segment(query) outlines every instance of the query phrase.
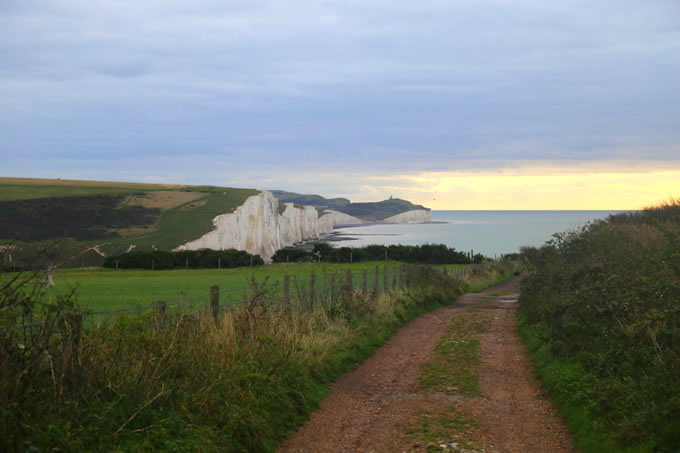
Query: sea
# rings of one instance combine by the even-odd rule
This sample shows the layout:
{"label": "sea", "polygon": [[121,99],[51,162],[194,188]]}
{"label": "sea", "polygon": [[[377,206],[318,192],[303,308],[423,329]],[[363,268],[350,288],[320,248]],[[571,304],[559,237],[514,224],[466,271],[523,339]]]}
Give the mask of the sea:
{"label": "sea", "polygon": [[540,246],[552,238],[554,234],[578,229],[593,221],[606,218],[610,215],[628,211],[575,211],[432,211],[432,223],[420,224],[379,224],[339,228],[333,231],[336,240],[331,243],[336,247],[360,247],[372,244],[392,245],[397,244],[409,245],[434,244],[443,244],[461,251],[479,253],[488,257],[499,257],[506,254],[519,252],[522,246]]}

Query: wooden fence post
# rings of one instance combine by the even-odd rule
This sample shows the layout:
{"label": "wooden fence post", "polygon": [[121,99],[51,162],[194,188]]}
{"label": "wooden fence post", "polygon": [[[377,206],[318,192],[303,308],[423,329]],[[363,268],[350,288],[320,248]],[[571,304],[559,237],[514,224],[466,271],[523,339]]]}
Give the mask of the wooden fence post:
{"label": "wooden fence post", "polygon": [[70,349],[72,359],[75,364],[78,359],[79,348],[82,331],[83,314],[66,314],[64,320],[64,328],[68,338],[66,347]]}
{"label": "wooden fence post", "polygon": [[388,265],[384,265],[383,284],[385,294],[389,292],[388,279]]}
{"label": "wooden fence post", "polygon": [[79,349],[81,340],[83,318],[83,314],[77,314],[71,317],[73,321],[72,326],[72,346],[74,364],[78,362]]}
{"label": "wooden fence post", "polygon": [[214,285],[210,287],[210,305],[216,326],[219,326],[219,307],[220,303],[219,301],[220,295],[219,286]]}
{"label": "wooden fence post", "polygon": [[336,291],[337,293],[336,286],[336,275],[334,272],[331,276],[331,294],[330,303],[332,304],[335,302],[336,298]]}
{"label": "wooden fence post", "polygon": [[310,284],[310,311],[314,311],[314,307],[316,292],[316,277],[315,273],[311,273]]}
{"label": "wooden fence post", "polygon": [[365,268],[362,272],[362,294],[365,295],[366,295],[367,291],[367,271]]}
{"label": "wooden fence post", "polygon": [[373,290],[374,296],[377,296],[379,292],[379,266],[376,266],[375,269],[375,273],[374,288]]}
{"label": "wooden fence post", "polygon": [[283,285],[283,300],[284,308],[286,309],[290,308],[290,278],[289,274],[284,276]]}
{"label": "wooden fence post", "polygon": [[394,265],[392,268],[393,272],[392,286],[392,290],[393,292],[396,290],[397,286],[397,269]]}
{"label": "wooden fence post", "polygon": [[164,320],[166,312],[166,302],[161,300],[155,302],[154,306],[157,313],[157,317],[160,322]]}
{"label": "wooden fence post", "polygon": [[399,271],[399,275],[400,275],[399,279],[400,289],[403,290],[404,290],[406,285],[405,278],[405,274],[404,265],[401,265]]}
{"label": "wooden fence post", "polygon": [[[81,339],[83,314],[65,314],[62,319],[64,358],[68,360],[69,365],[64,371],[69,377],[69,384],[75,388],[78,384],[77,382],[78,376],[76,369],[78,362],[80,340]],[[64,363],[65,367],[68,363]]]}

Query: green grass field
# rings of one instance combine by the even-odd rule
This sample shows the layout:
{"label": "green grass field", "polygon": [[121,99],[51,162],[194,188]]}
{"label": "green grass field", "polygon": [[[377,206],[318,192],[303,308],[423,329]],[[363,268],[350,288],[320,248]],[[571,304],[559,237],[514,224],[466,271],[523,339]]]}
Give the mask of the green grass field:
{"label": "green grass field", "polygon": [[106,194],[125,194],[130,193],[178,189],[184,186],[174,185],[118,182],[51,179],[27,178],[16,178],[0,177],[0,201],[17,200],[23,200],[52,197],[61,197],[82,196]]}
{"label": "green grass field", "polygon": [[[317,285],[320,289],[325,284],[324,275],[336,273],[344,275],[347,269],[351,269],[353,273],[361,273],[365,268],[368,272],[368,288],[373,288],[375,267],[380,266],[380,284],[383,284],[383,267],[386,263],[391,270],[393,266],[402,264],[394,261],[381,261],[346,264],[306,263],[274,264],[249,268],[151,271],[147,270],[117,270],[97,268],[73,269],[59,270],[54,277],[55,287],[49,291],[52,298],[73,288],[77,290],[79,306],[86,311],[99,311],[149,306],[159,299],[169,303],[208,294],[210,285],[218,285],[221,290],[234,290],[232,294],[233,299],[239,299],[243,293],[239,289],[247,291],[250,279],[254,277],[260,283],[268,276],[268,285],[276,285],[279,281],[279,289],[285,275],[291,275],[291,293],[298,287],[307,287],[312,273],[317,274]],[[354,274],[353,281],[354,286],[361,286],[361,275]],[[206,305],[206,298],[196,301],[196,305]],[[228,293],[221,296],[225,302],[230,299]],[[392,282],[391,274],[388,281]],[[446,266],[452,269],[456,266]]]}

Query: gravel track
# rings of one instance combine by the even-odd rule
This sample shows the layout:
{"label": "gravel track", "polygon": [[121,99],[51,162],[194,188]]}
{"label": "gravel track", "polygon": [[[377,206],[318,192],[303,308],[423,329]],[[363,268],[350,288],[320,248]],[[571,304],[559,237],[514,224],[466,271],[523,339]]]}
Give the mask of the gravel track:
{"label": "gravel track", "polygon": [[[479,451],[496,452],[558,453],[575,451],[571,437],[563,422],[557,418],[554,409],[531,370],[531,364],[516,333],[516,304],[499,302],[488,298],[468,297],[459,298],[456,302],[417,317],[398,330],[394,336],[356,369],[344,375],[335,382],[321,406],[299,430],[283,443],[279,453],[429,451],[438,446],[416,444],[405,434],[408,426],[413,424],[422,414],[447,412],[452,406],[479,426],[465,435],[474,436]],[[437,340],[444,335],[452,316],[464,314],[470,307],[483,308],[492,323],[481,340],[480,388],[483,396],[471,398],[439,394],[420,388],[418,381],[421,366],[431,357]],[[519,292],[519,276],[507,282],[488,289],[482,293]],[[451,446],[442,451],[457,451]]]}

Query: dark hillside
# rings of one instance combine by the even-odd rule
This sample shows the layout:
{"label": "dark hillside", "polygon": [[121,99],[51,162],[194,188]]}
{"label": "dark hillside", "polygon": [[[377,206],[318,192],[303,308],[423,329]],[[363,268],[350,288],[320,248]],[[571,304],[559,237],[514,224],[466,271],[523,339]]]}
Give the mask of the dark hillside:
{"label": "dark hillside", "polygon": [[120,206],[125,195],[96,195],[92,196],[30,199],[17,201],[0,201],[0,240],[18,240],[27,242],[69,237],[81,240],[93,240],[118,237],[115,229],[150,226],[156,223],[161,213],[160,209],[147,208],[139,206]]}
{"label": "dark hillside", "polygon": [[412,210],[419,209],[428,209],[420,205],[415,205],[406,200],[398,199],[391,199],[378,202],[372,202],[352,203],[341,211],[347,214],[367,220],[375,221],[382,220],[395,215]]}
{"label": "dark hillside", "polygon": [[350,205],[350,200],[343,198],[336,198],[328,199],[318,195],[306,194],[300,194],[278,190],[273,190],[272,193],[280,202],[291,202],[297,204],[311,206],[326,207],[331,209],[338,210]]}
{"label": "dark hillside", "polygon": [[240,189],[211,186],[185,186],[162,184],[147,184],[94,181],[18,178],[0,178],[0,243],[36,243],[71,238],[76,242],[71,246],[76,254],[80,243],[80,250],[88,249],[94,241],[107,240],[111,243],[101,250],[111,253],[106,247],[116,250],[133,246],[140,250],[162,249],[170,250],[185,242],[195,239],[213,229],[212,221],[215,216],[231,212],[259,191],[251,189]]}
{"label": "dark hillside", "polygon": [[353,203],[344,198],[339,198],[327,199],[318,195],[309,195],[275,190],[271,192],[282,202],[291,202],[299,204],[331,209],[369,221],[378,221],[407,211],[419,209],[428,209],[420,205],[415,205],[406,200],[394,198],[378,202],[363,202]]}

